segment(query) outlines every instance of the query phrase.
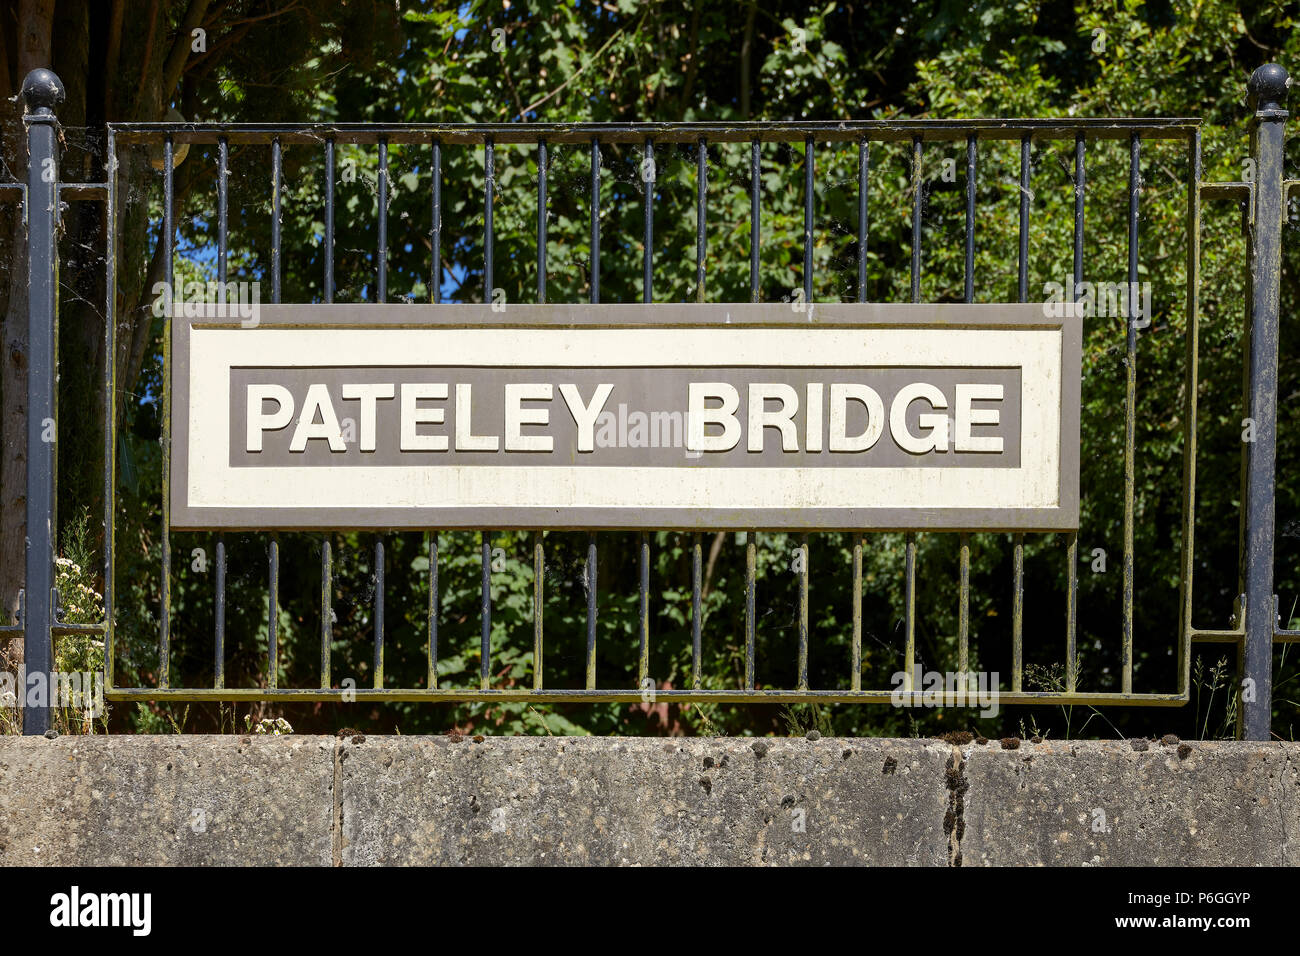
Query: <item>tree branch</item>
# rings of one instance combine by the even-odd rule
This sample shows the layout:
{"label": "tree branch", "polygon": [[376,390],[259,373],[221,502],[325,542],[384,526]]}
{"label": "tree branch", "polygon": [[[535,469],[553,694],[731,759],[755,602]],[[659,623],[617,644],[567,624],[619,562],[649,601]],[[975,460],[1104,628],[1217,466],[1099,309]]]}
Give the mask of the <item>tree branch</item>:
{"label": "tree branch", "polygon": [[[543,104],[559,93],[580,76],[609,46],[617,37],[625,31],[626,26],[620,28],[603,44],[591,58],[570,77],[553,90],[521,111],[515,119],[523,119],[525,115]],[[646,14],[643,14],[637,25],[638,29],[644,21]]]}
{"label": "tree branch", "polygon": [[164,106],[170,101],[182,75],[186,61],[190,53],[192,31],[200,27],[211,0],[192,0],[182,20],[163,67],[161,85]]}
{"label": "tree branch", "polygon": [[135,101],[130,106],[130,113],[132,117],[138,119],[142,117],[142,103],[153,58],[153,49],[158,20],[158,0],[153,0],[150,11],[149,20],[149,30],[141,63],[140,74]]}
{"label": "tree branch", "polygon": [[741,46],[740,83],[740,112],[742,120],[748,120],[751,112],[751,61],[756,9],[756,0],[750,0],[747,6],[743,37]]}
{"label": "tree branch", "polygon": [[682,90],[679,99],[678,118],[679,122],[684,120],[686,110],[688,106],[698,70],[699,48],[699,31],[701,11],[701,0],[694,0],[689,39],[689,57]]}

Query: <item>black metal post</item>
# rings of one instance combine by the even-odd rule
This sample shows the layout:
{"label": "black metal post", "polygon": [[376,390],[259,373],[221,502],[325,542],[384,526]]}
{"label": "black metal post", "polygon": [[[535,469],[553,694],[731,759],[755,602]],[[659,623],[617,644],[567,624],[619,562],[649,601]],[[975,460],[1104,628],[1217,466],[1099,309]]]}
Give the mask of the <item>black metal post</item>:
{"label": "black metal post", "polygon": [[[23,729],[24,735],[43,735],[50,729],[50,695],[51,690],[55,512],[56,364],[55,310],[56,306],[56,229],[58,174],[56,105],[64,100],[64,86],[53,72],[39,68],[29,73],[23,82],[24,120],[28,135],[29,162],[27,198],[29,311],[26,494],[26,537],[24,611],[25,683]],[[46,680],[44,700],[33,706],[25,692],[37,680]]]}
{"label": "black metal post", "polygon": [[1272,684],[1271,665],[1276,625],[1273,589],[1276,429],[1282,228],[1285,214],[1284,151],[1287,88],[1290,81],[1286,70],[1275,63],[1257,68],[1249,82],[1252,117],[1251,151],[1255,166],[1254,202],[1250,249],[1251,285],[1248,366],[1248,421],[1245,425],[1246,461],[1242,583],[1245,598],[1242,705],[1239,711],[1238,735],[1247,740],[1268,740],[1271,735]]}

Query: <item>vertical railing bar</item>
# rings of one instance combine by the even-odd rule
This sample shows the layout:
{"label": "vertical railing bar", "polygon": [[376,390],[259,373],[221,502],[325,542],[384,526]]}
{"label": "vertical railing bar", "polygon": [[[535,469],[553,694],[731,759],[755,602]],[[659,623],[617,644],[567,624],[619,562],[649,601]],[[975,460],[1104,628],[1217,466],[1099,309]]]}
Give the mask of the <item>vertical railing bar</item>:
{"label": "vertical railing bar", "polygon": [[544,648],[544,589],[545,571],[543,539],[544,531],[539,530],[534,533],[534,579],[533,586],[534,622],[534,645],[533,664],[534,672],[533,689],[539,691],[544,688],[544,672],[543,668]]}
{"label": "vertical railing bar", "polygon": [[600,266],[600,147],[598,138],[593,137],[591,141],[590,166],[591,217],[590,222],[590,296],[592,304],[600,302],[599,286]]}
{"label": "vertical railing bar", "polygon": [[333,621],[332,598],[333,594],[332,573],[332,543],[328,535],[322,538],[321,547],[321,586],[320,597],[321,619],[320,648],[320,689],[329,689],[332,685],[331,660],[333,629]]}
{"label": "vertical railing bar", "polygon": [[586,690],[594,690],[596,685],[596,645],[597,623],[597,589],[598,585],[597,568],[597,543],[596,534],[593,530],[588,535],[587,558],[585,570],[585,580],[587,591],[587,617]]}
{"label": "vertical railing bar", "polygon": [[1085,192],[1085,142],[1084,135],[1081,131],[1076,133],[1075,144],[1073,269],[1074,293],[1078,302],[1082,299],[1080,287],[1083,279]]}
{"label": "vertical railing bar", "polygon": [[1066,691],[1073,694],[1077,685],[1077,622],[1078,600],[1078,532],[1071,532],[1067,537],[1067,560],[1069,564],[1067,575],[1067,617],[1066,622],[1067,638]]}
{"label": "vertical railing bar", "polygon": [[[977,183],[977,141],[974,133],[969,133],[966,142],[966,201],[965,224],[964,301],[971,304],[974,300],[975,234],[975,207]],[[959,538],[959,575],[958,670],[961,689],[967,689],[967,676],[970,672],[969,640],[970,636],[970,539],[968,533],[962,532]]]}
{"label": "vertical railing bar", "polygon": [[[1249,445],[1243,440],[1256,437],[1242,432],[1243,452],[1239,459],[1238,525],[1237,546],[1238,560],[1237,577],[1231,622],[1242,627],[1244,636],[1247,627],[1249,610],[1245,576],[1248,544],[1246,511],[1249,507]],[[1245,290],[1246,317],[1242,331],[1243,356],[1240,399],[1240,407],[1245,415],[1251,400],[1251,336],[1254,331],[1251,321],[1254,311],[1253,297],[1255,293],[1254,270],[1254,230],[1258,228],[1254,220],[1256,186],[1251,187],[1247,206],[1243,211],[1243,231],[1246,241],[1247,269],[1251,279]],[[1246,648],[1240,644],[1237,649],[1237,683],[1244,688],[1251,686],[1246,683]],[[1244,727],[1250,708],[1238,706],[1236,737],[1245,740]],[[1258,167],[1253,156],[1249,156],[1254,179],[1258,183]],[[1243,427],[1256,423],[1243,419]],[[1255,142],[1252,123],[1251,145]]]}
{"label": "vertical railing bar", "polygon": [[650,616],[649,599],[650,577],[650,546],[648,532],[642,531],[639,537],[639,555],[640,563],[639,586],[639,646],[638,687],[644,692],[647,688],[647,682],[649,678],[649,638]]}
{"label": "vertical railing bar", "polygon": [[221,136],[218,141],[218,167],[217,188],[218,210],[218,245],[217,252],[218,304],[225,305],[225,292],[224,285],[227,279],[228,257],[228,187],[229,165],[229,137]]}
{"label": "vertical railing bar", "polygon": [[[1067,579],[1066,639],[1067,647],[1066,678],[1066,691],[1072,693],[1076,690],[1077,682],[1078,547],[1078,531],[1067,534],[1067,559],[1069,563]],[[1085,197],[1086,183],[1085,174],[1085,139],[1082,129],[1075,136],[1074,229],[1073,270],[1072,279],[1076,301],[1082,301]]]}
{"label": "vertical railing bar", "polygon": [[[283,157],[281,139],[277,136],[272,139],[272,216],[271,233],[272,303],[277,304],[281,302],[282,290],[282,207]],[[268,546],[269,571],[268,588],[268,638],[267,647],[268,687],[273,690],[278,687],[278,621],[279,547],[278,536],[273,533]]]}
{"label": "vertical railing bar", "polygon": [[1250,151],[1256,174],[1251,208],[1249,314],[1246,360],[1249,420],[1253,425],[1253,440],[1243,444],[1245,455],[1240,560],[1243,601],[1240,686],[1252,688],[1253,694],[1242,693],[1237,732],[1242,739],[1256,741],[1272,740],[1274,642],[1279,628],[1275,582],[1278,368],[1281,285],[1284,273],[1284,234],[1290,228],[1286,179],[1286,132],[1288,89],[1292,81],[1285,69],[1273,62],[1255,69],[1249,81]]}
{"label": "vertical railing bar", "polygon": [[852,607],[851,681],[851,691],[861,691],[862,602],[862,587],[863,579],[862,556],[862,534],[856,531],[853,536],[852,555],[852,576],[853,580]]}
{"label": "vertical railing bar", "polygon": [[751,141],[751,176],[750,273],[751,301],[757,303],[760,299],[760,257],[761,207],[760,199],[761,189],[761,142],[756,138]]}
{"label": "vertical railing bar", "polygon": [[[229,145],[228,138],[222,135],[218,142],[218,166],[217,189],[218,208],[217,289],[219,307],[224,307],[226,303],[226,284],[228,276],[228,201]],[[219,531],[216,536],[214,614],[214,687],[221,690],[225,685],[225,667],[226,593],[227,563],[225,535]]]}
{"label": "vertical railing bar", "polygon": [[333,303],[335,283],[334,264],[335,246],[335,138],[329,137],[325,144],[325,185],[324,270],[323,295],[325,303]]}
{"label": "vertical railing bar", "polygon": [[642,184],[644,189],[643,210],[644,249],[643,260],[643,302],[650,304],[653,300],[652,286],[653,274],[653,226],[654,220],[653,203],[656,172],[652,140],[648,136],[643,143]]}
{"label": "vertical railing bar", "polygon": [[868,236],[869,140],[864,136],[859,139],[858,150],[858,237],[857,260],[858,275],[857,301],[864,304],[867,300],[867,250]]}
{"label": "vertical railing bar", "polygon": [[377,248],[376,252],[377,274],[377,283],[374,301],[378,303],[385,303],[387,296],[387,210],[389,196],[388,191],[388,137],[380,134],[378,142],[377,207]]}
{"label": "vertical railing bar", "polygon": [[[321,538],[321,582],[320,603],[321,613],[320,636],[320,689],[332,688],[332,646],[334,615],[332,607],[333,588],[332,575],[332,541],[327,534]],[[329,137],[325,144],[325,188],[324,263],[323,299],[325,303],[333,303],[335,288],[334,258],[335,254],[335,138]]]}
{"label": "vertical railing bar", "polygon": [[271,251],[272,286],[272,302],[278,304],[281,300],[282,262],[282,204],[283,159],[281,139],[277,136],[272,139],[272,206]]}
{"label": "vertical railing bar", "polygon": [[706,302],[705,281],[706,231],[708,173],[707,166],[707,140],[701,136],[697,145],[696,169],[697,193],[696,254],[697,258],[696,273],[696,301],[701,303]]}
{"label": "vertical railing bar", "polygon": [[959,537],[959,603],[958,626],[958,671],[964,683],[969,670],[970,595],[970,551],[969,534],[963,531]]}
{"label": "vertical railing bar", "polygon": [[481,533],[481,629],[480,656],[480,690],[487,690],[490,684],[492,608],[491,601],[491,549],[492,533],[486,530]]}
{"label": "vertical railing bar", "polygon": [[[1028,293],[1028,246],[1031,191],[1031,135],[1027,133],[1020,139],[1019,222],[1017,269],[1017,294],[1019,302],[1026,302]],[[1023,611],[1024,533],[1015,533],[1013,537],[1012,643],[1012,693],[1020,693],[1023,687]]]}
{"label": "vertical railing bar", "polygon": [[922,155],[922,138],[918,135],[913,137],[912,146],[912,175],[913,203],[911,227],[911,283],[910,294],[912,303],[920,303],[921,253],[922,219],[923,211]]}
{"label": "vertical railing bar", "polygon": [[117,403],[115,345],[117,257],[117,157],[114,131],[110,129],[107,138],[107,153],[106,254],[105,348],[104,377],[105,401],[104,448],[104,530],[105,690],[111,690],[114,685],[115,657],[115,585],[116,461]]}
{"label": "vertical railing bar", "polygon": [[757,531],[751,530],[746,535],[745,617],[745,635],[744,668],[745,690],[755,690],[756,601],[756,572],[757,560],[756,551]]}
{"label": "vertical railing bar", "polygon": [[805,690],[809,689],[809,555],[809,537],[806,533],[801,535],[799,547],[802,555],[802,564],[798,579],[798,690]]}
{"label": "vertical railing bar", "polygon": [[815,182],[814,138],[808,135],[805,139],[804,186],[804,267],[803,271],[804,301],[811,304],[813,297],[813,262]]}
{"label": "vertical railing bar", "polygon": [[[174,319],[175,297],[171,297],[173,309],[168,315],[163,337],[161,444],[162,496],[161,563],[159,689],[170,688],[170,607],[171,585],[170,499],[171,495],[171,380],[172,376],[171,345],[172,326]],[[174,147],[172,134],[166,134],[164,141],[163,170],[164,207],[163,212],[163,250],[165,283],[168,290],[174,290]]]}
{"label": "vertical railing bar", "polygon": [[225,659],[225,630],[226,604],[225,600],[227,567],[226,545],[224,535],[218,533],[216,540],[214,568],[216,601],[214,611],[214,680],[213,685],[215,689],[223,689],[225,685],[224,663]]}
{"label": "vertical railing bar", "polygon": [[384,667],[385,613],[385,552],[384,537],[382,533],[376,535],[374,546],[374,580],[375,584],[374,605],[374,657],[373,668],[374,672],[373,683],[374,689],[381,690],[384,686]]}
{"label": "vertical railing bar", "polygon": [[545,139],[539,139],[537,161],[538,171],[537,220],[537,295],[539,303],[546,303],[547,266],[547,144]]}
{"label": "vertical railing bar", "polygon": [[1028,245],[1031,190],[1031,134],[1025,134],[1020,141],[1019,227],[1018,262],[1018,302],[1026,302],[1028,291]]}
{"label": "vertical railing bar", "polygon": [[1132,694],[1133,662],[1134,612],[1135,432],[1136,394],[1137,329],[1135,308],[1141,300],[1137,295],[1139,256],[1139,195],[1141,187],[1140,164],[1140,134],[1134,131],[1130,137],[1129,215],[1129,247],[1126,344],[1126,418],[1125,425],[1123,559],[1122,584],[1122,648],[1121,653],[1122,693]]}
{"label": "vertical railing bar", "polygon": [[435,136],[431,141],[431,280],[430,301],[434,304],[441,303],[441,280],[442,272],[441,253],[442,215],[441,174],[441,141]]}
{"label": "vertical railing bar", "polygon": [[[1248,628],[1249,596],[1245,587],[1245,568],[1248,546],[1245,515],[1251,496],[1251,465],[1249,461],[1249,445],[1244,442],[1246,437],[1256,438],[1257,434],[1250,436],[1242,432],[1243,443],[1238,480],[1239,495],[1238,520],[1236,527],[1236,552],[1238,556],[1238,574],[1236,578],[1236,599],[1232,604],[1232,623]],[[1243,354],[1242,359],[1242,410],[1245,415],[1251,404],[1251,337],[1254,331],[1251,321],[1255,308],[1255,246],[1257,225],[1255,221],[1255,194],[1257,185],[1252,187],[1247,206],[1243,212],[1243,229],[1247,254],[1247,268],[1252,280],[1245,290],[1245,321],[1242,331]],[[1247,651],[1242,644],[1236,649],[1237,683],[1244,688],[1249,687],[1245,665]],[[1244,725],[1250,709],[1239,705],[1236,723],[1236,737],[1245,740]],[[1252,170],[1258,183],[1258,166],[1251,155]],[[1243,418],[1242,425],[1257,424]],[[1252,123],[1252,145],[1255,140]]]}
{"label": "vertical railing bar", "polygon": [[905,534],[905,573],[904,606],[905,664],[904,670],[907,675],[907,690],[912,691],[916,689],[915,658],[915,625],[917,537],[916,532],[910,531]]}
{"label": "vertical railing bar", "polygon": [[969,133],[966,142],[966,205],[965,228],[965,274],[964,301],[970,303],[974,301],[975,214],[977,179],[977,141],[974,133]]}
{"label": "vertical railing bar", "polygon": [[1186,226],[1188,234],[1186,258],[1186,330],[1184,392],[1186,400],[1183,428],[1183,513],[1181,543],[1180,624],[1177,659],[1179,693],[1185,695],[1190,693],[1190,634],[1193,624],[1192,591],[1194,566],[1195,511],[1199,360],[1200,186],[1201,172],[1201,132],[1199,126],[1190,133],[1188,143],[1188,176]]}
{"label": "vertical railing bar", "polygon": [[429,594],[427,630],[427,664],[426,687],[431,690],[438,690],[439,682],[438,676],[440,596],[438,530],[431,529],[426,532],[428,556],[429,580]]}
{"label": "vertical railing bar", "polygon": [[484,235],[485,239],[484,254],[484,303],[492,302],[495,296],[494,275],[494,231],[493,220],[494,210],[495,148],[493,138],[489,135],[485,140],[484,148],[485,178]]}
{"label": "vertical railing bar", "polygon": [[273,533],[270,540],[268,549],[269,567],[268,594],[268,640],[267,651],[268,673],[268,687],[273,690],[278,687],[278,621],[279,547],[278,536]]}
{"label": "vertical railing bar", "polygon": [[701,688],[702,615],[702,542],[700,532],[694,532],[692,542],[692,688],[697,690]]}
{"label": "vertical railing bar", "polygon": [[1013,536],[1013,581],[1012,606],[1012,693],[1021,693],[1023,681],[1023,580],[1024,558],[1024,533],[1018,533]]}

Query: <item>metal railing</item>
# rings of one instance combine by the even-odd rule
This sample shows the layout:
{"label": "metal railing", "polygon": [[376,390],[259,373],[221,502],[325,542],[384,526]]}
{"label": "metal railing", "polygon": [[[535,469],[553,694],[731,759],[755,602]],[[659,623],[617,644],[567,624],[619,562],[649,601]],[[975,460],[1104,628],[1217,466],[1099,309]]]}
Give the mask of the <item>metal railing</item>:
{"label": "metal railing", "polygon": [[[106,184],[51,183],[41,172],[57,159],[55,107],[62,94],[52,73],[35,71],[23,86],[31,161],[25,200],[29,218],[30,326],[27,583],[22,616],[29,670],[49,670],[51,636],[76,631],[104,635],[109,700],[323,701],[341,697],[331,671],[333,554],[329,535],[320,540],[321,633],[319,687],[278,687],[279,544],[269,537],[266,687],[225,686],[227,548],[224,534],[216,534],[212,687],[171,686],[170,335],[163,335],[161,588],[158,687],[115,687],[114,542],[116,489],[115,326],[120,148],[161,147],[163,202],[161,238],[167,288],[174,287],[176,221],[173,161],[178,145],[217,146],[217,280],[224,286],[228,278],[229,152],[232,143],[270,148],[272,174],[271,300],[281,302],[283,148],[304,145],[324,152],[323,300],[335,300],[335,150],[344,143],[378,148],[378,195],[387,196],[390,145],[425,148],[432,171],[429,299],[438,304],[442,291],[443,151],[449,149],[483,150],[483,289],[494,288],[494,167],[498,145],[525,145],[537,150],[536,301],[547,301],[548,148],[569,144],[590,149],[590,302],[600,303],[601,148],[620,143],[640,148],[647,161],[669,143],[694,148],[696,164],[696,291],[704,302],[710,146],[750,144],[750,294],[759,302],[763,186],[760,153],[764,143],[803,144],[803,294],[814,298],[816,148],[831,143],[857,146],[857,302],[867,302],[869,224],[867,203],[873,144],[900,142],[911,149],[910,300],[921,302],[923,214],[922,162],[927,143],[965,144],[964,301],[975,302],[976,191],[981,143],[1004,141],[1020,146],[1017,300],[1029,302],[1029,242],[1032,207],[1030,155],[1034,143],[1056,140],[1073,143],[1073,274],[1077,282],[1085,275],[1084,232],[1088,144],[1105,138],[1129,145],[1128,280],[1138,283],[1142,146],[1152,139],[1184,144],[1187,162],[1187,277],[1182,554],[1177,686],[1163,693],[1133,691],[1136,366],[1139,342],[1134,322],[1126,322],[1121,683],[1118,692],[1078,687],[1078,534],[1066,535],[1065,678],[1062,690],[1026,690],[1024,675],[1024,533],[1014,533],[1011,590],[1012,674],[999,702],[1179,706],[1189,699],[1191,645],[1198,641],[1236,642],[1243,652],[1243,676],[1254,683],[1255,695],[1243,700],[1241,734],[1257,740],[1269,736],[1271,645],[1299,635],[1278,628],[1272,593],[1273,517],[1280,244],[1285,191],[1282,161],[1286,73],[1267,66],[1253,76],[1255,181],[1248,184],[1202,183],[1200,122],[1192,119],[1072,119],[858,121],[854,122],[414,125],[340,124],[109,124]],[[1247,490],[1243,517],[1243,597],[1234,628],[1202,630],[1192,624],[1193,535],[1195,522],[1199,243],[1202,198],[1247,200],[1252,210],[1249,411],[1256,424],[1256,440],[1244,447]],[[61,622],[53,582],[54,445],[39,436],[54,414],[55,241],[60,197],[107,203],[104,463],[104,623],[95,627]],[[533,670],[531,687],[496,687],[492,681],[491,532],[482,531],[480,678],[477,687],[439,687],[439,538],[431,529],[427,536],[430,597],[427,618],[427,686],[399,688],[384,685],[385,536],[374,538],[373,687],[354,690],[355,699],[377,701],[452,700],[635,702],[643,700],[651,639],[650,534],[639,534],[637,686],[602,686],[598,678],[597,533],[587,534],[585,687],[550,689],[543,682],[545,536],[533,535]],[[657,698],[680,701],[891,701],[895,691],[862,687],[863,533],[852,533],[852,627],[848,688],[809,687],[809,536],[799,538],[797,685],[783,690],[760,686],[756,656],[758,528],[745,533],[743,677],[734,688],[705,688],[701,682],[703,544],[698,530],[691,537],[691,687],[655,690]],[[905,666],[915,695],[917,532],[906,533],[903,569]],[[967,670],[970,650],[970,534],[956,531],[959,550],[957,668]],[[655,189],[644,190],[642,300],[654,301]],[[377,203],[374,302],[387,300],[389,235],[386,202]],[[28,707],[24,732],[41,733],[48,728],[48,709]]]}

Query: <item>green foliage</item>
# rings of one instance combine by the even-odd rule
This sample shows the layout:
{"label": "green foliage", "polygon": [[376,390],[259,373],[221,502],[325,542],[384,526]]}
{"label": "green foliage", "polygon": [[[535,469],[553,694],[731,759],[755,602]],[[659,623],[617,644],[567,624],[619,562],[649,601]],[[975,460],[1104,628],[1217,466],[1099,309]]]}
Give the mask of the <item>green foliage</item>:
{"label": "green foliage", "polygon": [[[398,22],[365,20],[351,3],[314,33],[319,44],[267,87],[255,85],[243,51],[196,91],[198,117],[234,121],[534,122],[957,117],[1201,116],[1204,180],[1240,180],[1247,151],[1243,84],[1251,68],[1270,59],[1300,65],[1300,42],[1289,7],[1208,1],[1165,4],[922,0],[904,4],[558,4],[522,0],[509,4],[410,4]],[[335,302],[373,300],[378,203],[389,211],[388,298],[428,303],[437,281],[444,301],[483,301],[483,149],[443,146],[443,238],[437,270],[431,262],[429,148],[393,144],[388,195],[379,196],[376,149],[342,146],[328,174],[315,144],[285,147],[283,300],[323,300],[324,176],[334,175],[338,219]],[[1183,141],[1142,141],[1139,279],[1153,283],[1154,321],[1139,337],[1135,429],[1135,687],[1167,691],[1176,685],[1186,373],[1189,152]],[[981,733],[1227,734],[1236,706],[1223,671],[1197,672],[1215,688],[1192,712],[1033,708],[983,720],[972,713],[847,706],[781,708],[747,705],[395,705],[286,708],[299,731],[351,727],[408,732],[753,734],[803,732],[910,735],[968,729]],[[1206,204],[1201,223],[1195,623],[1226,626],[1235,593],[1246,252],[1236,211]],[[1078,542],[1080,687],[1118,690],[1124,510],[1125,320],[1088,320],[1083,378],[1083,520]],[[426,685],[430,623],[429,544],[438,547],[438,686],[477,688],[480,671],[479,536],[440,532],[385,536],[386,687]],[[710,145],[704,290],[696,288],[694,147],[656,147],[654,301],[749,301],[749,144]],[[161,322],[155,323],[140,382],[129,385],[119,443],[118,680],[149,687],[158,680]],[[977,302],[1018,298],[1019,141],[980,140],[974,285]],[[909,301],[913,177],[910,142],[872,143],[867,297],[874,301]],[[924,143],[921,301],[961,301],[964,291],[964,141]],[[591,295],[589,146],[552,144],[548,172],[547,298],[583,302]],[[813,291],[820,302],[856,299],[857,146],[817,144]],[[545,686],[585,686],[586,535],[551,531],[544,537]],[[1039,139],[1033,142],[1027,285],[1030,300],[1073,268],[1074,142]],[[778,302],[803,285],[803,145],[763,146],[760,298]],[[604,146],[601,156],[601,301],[640,301],[643,184],[640,147]],[[488,539],[504,560],[492,574],[491,687],[533,686],[533,535],[501,531]],[[691,686],[691,533],[651,534],[650,670],[659,688]],[[502,144],[496,150],[494,282],[511,302],[535,301],[536,151]],[[330,631],[333,681],[373,682],[374,537],[334,534]],[[745,537],[700,535],[706,567],[701,685],[734,688],[743,679]],[[280,534],[279,686],[314,686],[319,680],[320,536]],[[597,685],[635,688],[639,632],[637,536],[599,535]],[[903,665],[903,535],[869,534],[863,543],[862,686],[886,688]],[[267,685],[267,535],[228,534],[227,686]],[[852,535],[812,535],[811,686],[849,687]],[[1051,687],[1063,681],[1066,543],[1061,535],[1026,536],[1025,682]],[[1127,280],[1128,141],[1088,140],[1084,277]],[[757,656],[760,687],[793,687],[798,601],[793,535],[759,534]],[[212,683],[213,573],[191,565],[192,548],[214,555],[214,535],[172,535],[173,683]],[[971,667],[1010,675],[1011,535],[971,535]],[[957,536],[919,534],[916,651],[924,668],[956,668]],[[266,278],[269,267],[269,149],[237,145],[232,149],[230,278]],[[1286,463],[1295,459],[1300,370],[1282,362],[1278,587],[1285,607],[1300,587],[1300,488]],[[194,147],[182,168],[191,184],[178,209],[182,273],[214,275],[214,149]],[[1284,350],[1296,341],[1295,247],[1289,243],[1282,313]],[[185,724],[144,706],[131,719],[140,731]],[[1276,726],[1290,727],[1298,707],[1280,693]],[[1295,685],[1294,663],[1282,656],[1278,688]],[[159,180],[140,199],[159,220]],[[198,707],[195,722],[215,727],[226,718]],[[1108,557],[1104,572],[1092,570],[1096,548]],[[256,30],[255,50],[275,46]],[[945,181],[945,159],[963,174]]]}
{"label": "green foliage", "polygon": [[[102,696],[95,691],[95,680],[102,679],[104,668],[104,641],[90,633],[74,633],[55,637],[54,671],[63,675],[76,675],[81,694],[80,703],[85,706],[62,706],[63,701],[51,698],[56,706],[52,715],[52,726],[61,733],[94,734],[97,720],[103,730],[108,730],[108,717]],[[61,557],[55,559],[55,586],[59,595],[61,621],[70,624],[94,624],[104,619],[103,597],[96,589],[96,564],[90,528],[90,513],[84,509],[66,525]],[[94,713],[102,705],[105,713]]]}

